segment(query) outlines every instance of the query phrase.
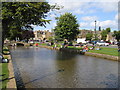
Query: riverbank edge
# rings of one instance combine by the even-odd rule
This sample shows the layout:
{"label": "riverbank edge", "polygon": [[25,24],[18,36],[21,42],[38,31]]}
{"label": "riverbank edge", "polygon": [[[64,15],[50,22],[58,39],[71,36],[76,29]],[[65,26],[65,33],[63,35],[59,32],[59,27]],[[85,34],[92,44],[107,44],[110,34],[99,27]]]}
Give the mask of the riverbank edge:
{"label": "riverbank edge", "polygon": [[9,81],[7,83],[7,89],[12,89],[13,88],[17,90],[16,82],[14,72],[12,61],[12,59],[11,55],[5,55],[7,56],[9,60],[8,66],[9,74],[9,78],[8,76]]}
{"label": "riverbank edge", "polygon": [[[89,52],[85,52],[84,55],[89,56],[97,57],[111,60],[115,61],[119,61],[118,56],[113,56],[104,54],[94,53]],[[56,48],[51,47],[49,46],[45,46],[39,45],[39,47],[46,48],[54,50],[63,50],[64,52],[64,50],[67,51],[72,52],[70,49],[66,48],[62,48],[62,49],[58,47]],[[79,53],[79,51],[78,50],[74,50],[74,52]],[[65,49],[66,49],[67,50],[65,50]]]}

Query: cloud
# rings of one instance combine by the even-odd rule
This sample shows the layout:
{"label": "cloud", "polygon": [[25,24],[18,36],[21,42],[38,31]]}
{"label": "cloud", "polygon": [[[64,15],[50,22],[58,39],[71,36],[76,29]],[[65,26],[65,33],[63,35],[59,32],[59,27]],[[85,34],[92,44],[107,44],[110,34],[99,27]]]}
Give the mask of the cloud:
{"label": "cloud", "polygon": [[84,14],[85,12],[79,9],[78,9],[74,11],[74,13],[79,14]]}
{"label": "cloud", "polygon": [[[61,11],[67,11],[67,10],[72,10],[81,6],[83,2],[80,2],[78,1],[77,2],[75,1],[74,3],[73,1],[68,1],[68,0],[55,0],[53,1],[51,0],[50,2],[50,4],[54,4],[57,3],[58,5],[64,6],[64,8],[63,9],[61,9]],[[52,1],[52,2],[51,1]]]}
{"label": "cloud", "polygon": [[115,20],[118,20],[118,14],[115,15]]}
{"label": "cloud", "polygon": [[114,28],[112,29],[118,28],[118,23],[115,21],[109,20],[104,21],[100,22],[99,26],[103,27],[104,28],[108,28],[106,27]]}
{"label": "cloud", "polygon": [[[120,0],[83,0],[85,1],[81,0],[49,0],[47,1],[51,4],[55,4],[56,2],[59,6],[60,5],[64,6],[63,10],[62,8],[61,11],[74,10],[76,11],[74,12],[81,13],[81,11],[83,15],[83,12],[87,13],[88,13],[89,10],[88,9],[92,7],[94,7],[94,9],[98,8],[103,10],[104,11],[111,12],[112,11],[116,11],[118,7],[118,1]],[[91,10],[90,13],[94,12],[96,10]],[[86,11],[87,9],[87,12]]]}
{"label": "cloud", "polygon": [[[97,30],[100,25],[102,28],[106,28],[110,27],[112,29],[117,29],[118,27],[118,23],[114,20],[115,21],[110,20],[107,20],[103,21],[98,21],[97,20],[96,25]],[[95,27],[95,22],[94,21],[92,22],[81,22],[80,24],[80,28],[85,28],[94,29]]]}
{"label": "cloud", "polygon": [[[98,19],[97,14],[101,12],[104,13],[104,12],[106,13],[110,13],[108,12],[112,13],[117,12],[118,8],[118,1],[120,0],[49,0],[47,1],[51,4],[53,4],[58,3],[56,4],[61,5],[65,7],[57,12],[62,12],[58,14],[62,14],[66,12],[71,12],[76,15],[77,14],[81,14],[86,16],[81,18],[83,21],[84,22],[80,22],[80,28],[84,28],[88,27],[89,28],[94,29],[95,25],[95,22],[93,21],[97,20],[97,27],[102,26],[100,27],[105,28],[110,27],[114,29],[115,27],[117,30],[118,22],[117,24],[118,20],[117,22],[118,18],[118,14],[117,14],[112,18],[108,20],[100,21],[98,20],[102,20],[103,16],[99,15],[98,14],[99,18]],[[91,15],[89,14],[93,15],[93,14],[97,16],[87,16],[88,14]],[[55,25],[54,26],[52,22],[51,24],[51,27],[54,27]],[[51,15],[52,19],[54,16],[55,15]],[[79,17],[81,17],[80,15]]]}
{"label": "cloud", "polygon": [[97,20],[99,18],[95,16],[87,16],[80,18],[84,21],[88,21],[88,22]]}
{"label": "cloud", "polygon": [[81,22],[80,25],[80,27],[85,28],[87,25],[88,27],[88,23],[85,22]]}
{"label": "cloud", "polygon": [[95,7],[102,9],[105,13],[106,12],[118,11],[118,2],[100,2],[99,4],[99,2],[95,4]]}

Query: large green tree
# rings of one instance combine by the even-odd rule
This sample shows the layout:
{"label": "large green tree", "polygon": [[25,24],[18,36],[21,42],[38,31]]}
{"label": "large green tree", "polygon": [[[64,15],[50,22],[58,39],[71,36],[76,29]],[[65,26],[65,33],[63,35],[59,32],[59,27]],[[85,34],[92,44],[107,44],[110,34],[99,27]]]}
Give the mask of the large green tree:
{"label": "large green tree", "polygon": [[35,25],[42,26],[46,27],[46,23],[48,23],[51,21],[46,19],[47,17],[48,12],[50,12],[50,10],[59,9],[61,8],[57,6],[59,5],[52,5],[52,6],[47,2],[2,2],[2,26],[4,33],[3,33],[4,35],[2,36],[8,37],[12,37],[10,38],[15,39],[15,35],[16,36],[22,32],[22,30],[32,30],[33,28],[32,29],[31,25]]}
{"label": "large green tree", "polygon": [[120,31],[114,31],[113,37],[114,36],[117,40],[119,43],[120,39]]}
{"label": "large green tree", "polygon": [[44,26],[45,26],[46,23],[49,23],[50,20],[46,20],[47,14],[46,16],[47,12],[51,11],[50,10],[50,6],[51,7],[47,2],[3,2],[2,5],[2,27],[5,34],[4,35],[5,37],[9,37],[13,35],[11,34],[16,34],[22,30],[25,29],[30,29],[30,30],[32,29],[31,24],[35,25]]}
{"label": "large green tree", "polygon": [[66,39],[69,41],[71,41],[77,38],[77,36],[79,33],[79,24],[77,22],[77,18],[73,15],[70,13],[66,13],[62,15],[58,18],[57,19],[57,27],[56,25],[55,29],[53,29],[55,33],[55,37],[59,39],[59,38]]}

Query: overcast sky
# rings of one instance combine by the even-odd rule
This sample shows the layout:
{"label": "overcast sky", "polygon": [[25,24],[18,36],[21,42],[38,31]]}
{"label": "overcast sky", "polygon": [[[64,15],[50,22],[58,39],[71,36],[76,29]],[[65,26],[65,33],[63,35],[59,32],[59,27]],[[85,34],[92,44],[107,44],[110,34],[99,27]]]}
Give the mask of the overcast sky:
{"label": "overcast sky", "polygon": [[76,16],[79,26],[80,25],[79,29],[85,29],[94,30],[95,24],[95,19],[97,22],[97,30],[100,25],[102,29],[108,28],[109,27],[113,30],[118,30],[118,1],[120,0],[109,0],[111,1],[107,0],[47,0],[51,5],[57,3],[59,5],[65,6],[64,7],[64,8],[58,11],[57,10],[50,14],[48,14],[48,18],[46,19],[50,19],[52,20],[49,25],[48,23],[46,26],[46,28],[37,26],[33,26],[34,28],[34,30],[50,30],[51,32],[51,28],[52,29],[56,26],[56,22],[55,17],[58,17],[66,12],[69,12]]}

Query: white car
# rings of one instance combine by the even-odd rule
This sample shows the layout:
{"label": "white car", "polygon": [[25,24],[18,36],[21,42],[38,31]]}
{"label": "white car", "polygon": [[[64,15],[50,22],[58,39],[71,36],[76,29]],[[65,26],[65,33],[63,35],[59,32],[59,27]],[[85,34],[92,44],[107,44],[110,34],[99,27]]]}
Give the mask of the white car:
{"label": "white car", "polygon": [[109,46],[109,43],[103,42],[98,42],[95,44],[102,46]]}

